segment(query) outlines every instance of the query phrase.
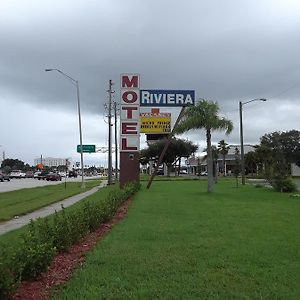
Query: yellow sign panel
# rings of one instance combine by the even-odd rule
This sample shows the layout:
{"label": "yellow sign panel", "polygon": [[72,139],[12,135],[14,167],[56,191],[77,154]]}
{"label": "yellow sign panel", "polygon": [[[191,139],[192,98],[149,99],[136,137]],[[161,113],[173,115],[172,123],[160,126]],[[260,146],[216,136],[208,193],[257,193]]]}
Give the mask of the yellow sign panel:
{"label": "yellow sign panel", "polygon": [[140,132],[143,133],[160,133],[158,134],[165,133],[170,133],[171,131],[171,114],[169,113],[160,113],[156,114],[148,113],[141,113],[140,116]]}

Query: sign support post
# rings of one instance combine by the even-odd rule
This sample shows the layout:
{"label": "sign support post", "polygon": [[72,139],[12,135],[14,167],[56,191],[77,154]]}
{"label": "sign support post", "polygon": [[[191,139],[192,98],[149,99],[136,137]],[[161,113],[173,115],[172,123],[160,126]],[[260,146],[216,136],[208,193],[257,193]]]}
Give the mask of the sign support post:
{"label": "sign support post", "polygon": [[151,186],[153,180],[161,163],[166,152],[170,144],[174,131],[174,130],[177,126],[182,117],[186,106],[183,106],[177,119],[174,125],[173,129],[170,134],[169,134],[162,152],[161,153],[155,168],[154,171],[151,176],[149,180],[147,185],[147,189],[149,189]]}

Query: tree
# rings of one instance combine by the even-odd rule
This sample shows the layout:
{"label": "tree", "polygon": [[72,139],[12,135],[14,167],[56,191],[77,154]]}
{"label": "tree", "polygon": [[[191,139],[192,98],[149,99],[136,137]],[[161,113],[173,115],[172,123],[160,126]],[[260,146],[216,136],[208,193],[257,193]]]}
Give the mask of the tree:
{"label": "tree", "polygon": [[261,145],[266,147],[272,150],[273,154],[277,156],[283,155],[287,163],[296,163],[300,168],[300,131],[296,130],[291,130],[284,132],[274,132],[269,134],[265,134],[260,140],[261,141]]}
{"label": "tree", "polygon": [[234,173],[236,180],[236,187],[238,187],[238,177],[241,171],[240,157],[239,150],[236,146],[235,151],[235,160]]}
{"label": "tree", "polygon": [[219,117],[219,107],[217,103],[211,101],[207,101],[203,99],[197,102],[195,106],[189,107],[184,111],[183,116],[177,127],[175,129],[175,133],[182,133],[191,130],[200,129],[204,129],[206,132],[206,136],[208,161],[208,192],[213,192],[213,164],[211,142],[211,137],[212,131],[221,130],[225,130],[226,134],[228,134],[232,131],[233,127],[233,122],[223,117]]}
{"label": "tree", "polygon": [[[165,154],[162,162],[167,164],[168,170],[168,176],[169,176],[172,165],[183,157],[187,158],[192,154],[196,152],[199,146],[193,144],[192,142],[180,139],[172,138],[171,142]],[[157,162],[158,159],[165,145],[165,138],[149,145],[147,149],[142,149],[140,155],[140,163],[144,165],[148,163],[151,160]]]}
{"label": "tree", "polygon": [[24,170],[25,166],[24,162],[18,159],[6,159],[2,161],[1,168],[3,168],[7,166],[8,166],[12,169],[10,170]]}
{"label": "tree", "polygon": [[251,172],[253,178],[254,170],[256,171],[257,167],[257,156],[255,152],[253,151],[251,151],[245,154],[245,164],[247,169]]}
{"label": "tree", "polygon": [[226,176],[226,172],[225,165],[226,156],[228,153],[230,148],[228,144],[224,141],[226,140],[221,140],[220,142],[219,140],[218,146],[218,150],[219,152],[222,156],[223,160],[222,169],[224,176]]}
{"label": "tree", "polygon": [[[218,174],[218,164],[219,152],[218,148],[214,145],[211,146],[212,153],[213,169],[213,177],[215,178],[215,182],[217,182]],[[207,160],[208,156],[207,153],[203,158],[203,160]],[[206,148],[202,151],[207,152],[207,148]]]}
{"label": "tree", "polygon": [[259,172],[263,174],[264,175],[269,173],[273,160],[272,150],[269,148],[263,145],[256,145],[255,148],[255,153],[256,161],[259,167]]}
{"label": "tree", "polygon": [[265,134],[261,139],[261,144],[257,147],[256,152],[262,152],[261,156],[265,164],[264,174],[269,182],[274,188],[275,190],[283,192],[292,192],[296,190],[296,188],[294,184],[290,178],[287,177],[290,175],[290,167],[291,163],[295,163],[300,167],[300,131],[295,130],[291,130],[286,132],[274,132],[269,134]]}

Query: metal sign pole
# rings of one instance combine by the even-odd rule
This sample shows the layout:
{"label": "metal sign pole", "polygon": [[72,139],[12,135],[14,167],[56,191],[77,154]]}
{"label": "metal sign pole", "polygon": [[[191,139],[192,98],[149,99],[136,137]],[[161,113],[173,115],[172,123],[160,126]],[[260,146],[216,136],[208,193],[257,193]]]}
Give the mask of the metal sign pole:
{"label": "metal sign pole", "polygon": [[186,106],[183,106],[179,115],[177,119],[171,132],[168,136],[166,143],[157,163],[153,173],[152,174],[149,180],[147,185],[147,189],[149,189],[151,186],[153,180],[157,173],[157,171],[161,163],[168,148],[171,142],[172,137],[174,132],[174,130],[177,126],[182,117]]}

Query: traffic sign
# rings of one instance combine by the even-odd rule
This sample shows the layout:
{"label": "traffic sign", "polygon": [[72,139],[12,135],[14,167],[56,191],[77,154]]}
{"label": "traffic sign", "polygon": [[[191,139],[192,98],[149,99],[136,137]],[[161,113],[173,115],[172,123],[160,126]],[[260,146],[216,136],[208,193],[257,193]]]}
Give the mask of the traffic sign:
{"label": "traffic sign", "polygon": [[[87,153],[95,153],[96,151],[96,146],[94,145],[82,145],[82,152]],[[81,148],[80,145],[77,145],[77,152],[79,153],[81,152]]]}

